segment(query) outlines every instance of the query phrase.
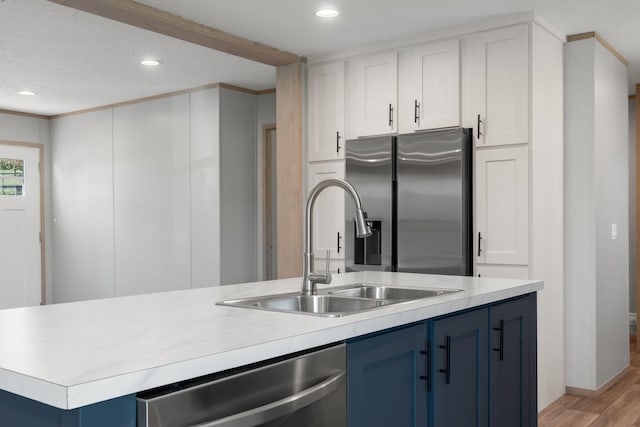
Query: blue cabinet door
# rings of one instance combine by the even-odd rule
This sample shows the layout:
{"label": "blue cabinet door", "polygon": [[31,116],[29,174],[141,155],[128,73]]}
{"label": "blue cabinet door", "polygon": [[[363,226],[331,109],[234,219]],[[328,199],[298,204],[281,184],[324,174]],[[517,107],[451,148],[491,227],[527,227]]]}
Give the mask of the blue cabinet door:
{"label": "blue cabinet door", "polygon": [[431,372],[433,389],[429,397],[430,425],[438,427],[484,427],[488,425],[488,333],[489,311],[487,307],[435,320],[428,322],[432,340],[432,353],[433,360]]}
{"label": "blue cabinet door", "polygon": [[536,342],[536,294],[531,294],[524,297],[490,306],[490,330],[491,338],[489,412],[490,425],[494,427],[537,426]]}
{"label": "blue cabinet door", "polygon": [[364,338],[348,343],[347,351],[348,363],[348,427],[415,427],[427,426],[427,385],[425,380],[427,360],[425,352],[426,348],[427,334],[426,323],[421,323],[416,325]]}

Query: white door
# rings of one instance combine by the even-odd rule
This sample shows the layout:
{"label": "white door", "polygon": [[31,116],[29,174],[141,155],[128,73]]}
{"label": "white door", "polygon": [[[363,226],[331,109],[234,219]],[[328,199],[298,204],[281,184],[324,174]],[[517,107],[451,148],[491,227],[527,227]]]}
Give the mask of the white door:
{"label": "white door", "polygon": [[40,238],[40,193],[39,148],[0,144],[0,309],[39,305],[42,301],[41,255]]}
{"label": "white door", "polygon": [[343,62],[334,63],[311,66],[308,73],[308,97],[309,101],[308,116],[308,160],[312,161],[340,159],[344,157],[344,85],[345,67]]}
{"label": "white door", "polygon": [[373,135],[388,134],[397,132],[397,105],[398,57],[397,52],[382,53],[354,59],[349,64],[348,79],[349,90],[351,95],[348,100],[349,104],[349,138]]}
{"label": "white door", "polygon": [[495,264],[528,265],[528,145],[512,147],[476,150],[476,227],[475,246],[477,263]]}
{"label": "white door", "polygon": [[463,84],[465,127],[473,127],[477,146],[487,146],[524,143],[528,143],[529,103],[529,60],[528,25],[526,24],[478,33],[463,40],[463,66],[466,70]]}
{"label": "white door", "polygon": [[401,53],[399,86],[400,90],[399,111],[400,133],[413,132],[417,130],[423,130],[456,126],[460,126],[460,64],[459,43],[458,39],[453,39],[430,43],[405,50]]}

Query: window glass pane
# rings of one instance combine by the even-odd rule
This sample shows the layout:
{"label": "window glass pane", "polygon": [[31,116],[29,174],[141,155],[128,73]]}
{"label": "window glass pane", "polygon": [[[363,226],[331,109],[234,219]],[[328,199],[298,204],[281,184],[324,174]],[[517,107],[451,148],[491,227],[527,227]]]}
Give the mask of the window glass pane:
{"label": "window glass pane", "polygon": [[0,158],[0,195],[10,195],[19,196],[23,194],[24,176],[24,160]]}

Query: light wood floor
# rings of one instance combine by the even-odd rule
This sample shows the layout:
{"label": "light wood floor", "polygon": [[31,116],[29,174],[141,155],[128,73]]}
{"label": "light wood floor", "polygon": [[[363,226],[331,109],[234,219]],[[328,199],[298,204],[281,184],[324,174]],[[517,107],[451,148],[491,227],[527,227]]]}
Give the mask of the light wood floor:
{"label": "light wood floor", "polygon": [[600,395],[596,398],[592,398],[569,395],[565,395],[546,408],[539,415],[539,427],[585,427],[640,426],[640,354],[636,349],[635,337],[631,337],[630,367],[625,375]]}

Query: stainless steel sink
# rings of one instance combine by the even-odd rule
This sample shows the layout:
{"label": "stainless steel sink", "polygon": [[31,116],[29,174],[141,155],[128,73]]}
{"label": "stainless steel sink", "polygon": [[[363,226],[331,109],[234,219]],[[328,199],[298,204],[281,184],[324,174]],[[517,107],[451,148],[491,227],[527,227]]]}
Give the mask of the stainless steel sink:
{"label": "stainless steel sink", "polygon": [[439,296],[463,291],[459,289],[418,288],[394,287],[359,283],[344,286],[319,290],[317,295],[302,295],[298,293],[293,293],[261,296],[257,297],[217,302],[216,304],[221,305],[284,312],[330,317],[340,317],[373,309],[384,306],[426,298]]}
{"label": "stainless steel sink", "polygon": [[286,294],[263,296],[259,297],[224,301],[216,303],[222,305],[257,309],[305,314],[329,317],[339,317],[372,309],[396,302],[382,299],[373,299],[344,296],[330,295],[326,294],[322,295],[301,295],[297,293]]}
{"label": "stainless steel sink", "polygon": [[358,283],[358,284],[349,285],[333,288],[324,289],[322,292],[332,295],[336,295],[361,298],[365,298],[383,300],[389,301],[390,300],[394,303],[401,301],[416,300],[426,298],[439,296],[463,291],[460,289],[422,288],[413,288],[384,286],[369,284]]}

